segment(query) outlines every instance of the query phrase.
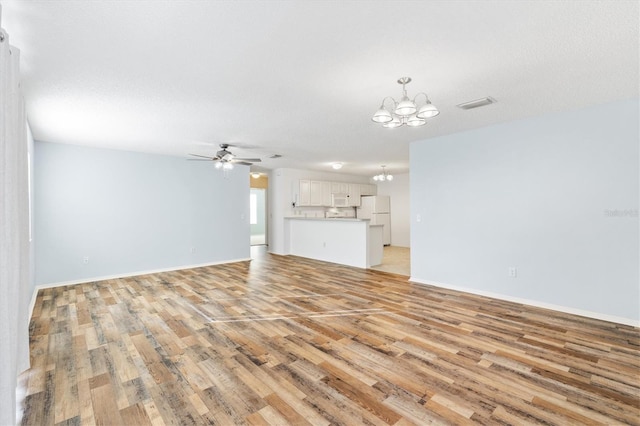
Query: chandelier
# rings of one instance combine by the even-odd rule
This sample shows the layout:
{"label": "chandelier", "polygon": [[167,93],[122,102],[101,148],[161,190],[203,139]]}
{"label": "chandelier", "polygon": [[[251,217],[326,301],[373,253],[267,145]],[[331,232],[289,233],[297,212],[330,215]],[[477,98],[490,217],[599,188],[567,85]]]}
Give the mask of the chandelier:
{"label": "chandelier", "polygon": [[[399,102],[391,97],[384,98],[380,107],[372,117],[373,122],[380,123],[386,128],[394,128],[406,125],[414,127],[421,126],[426,124],[426,119],[434,117],[438,115],[439,111],[430,101],[427,95],[422,92],[418,93],[411,101],[407,95],[406,85],[412,81],[410,77],[402,77],[396,81],[403,86],[403,95]],[[419,107],[417,101],[421,94],[425,99],[425,104]],[[393,109],[389,109],[385,105],[386,100],[391,100],[393,104]]]}
{"label": "chandelier", "polygon": [[386,165],[382,165],[382,173],[379,174],[373,177],[374,182],[375,181],[392,181],[393,179],[393,175],[387,173],[385,169]]}

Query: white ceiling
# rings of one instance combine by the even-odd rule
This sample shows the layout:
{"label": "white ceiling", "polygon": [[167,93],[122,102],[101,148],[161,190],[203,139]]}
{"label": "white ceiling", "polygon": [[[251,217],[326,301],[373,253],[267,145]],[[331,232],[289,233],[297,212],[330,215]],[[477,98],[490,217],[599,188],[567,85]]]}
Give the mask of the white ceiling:
{"label": "white ceiling", "polygon": [[[289,167],[328,170],[330,162],[345,162],[344,173],[371,175],[383,163],[394,173],[407,172],[410,142],[516,119],[639,96],[639,1],[234,1],[28,1],[2,0],[2,25],[9,34],[11,44],[21,49],[23,84],[30,124],[37,140],[184,156],[189,153],[214,154],[218,143],[237,144],[234,154],[263,158],[263,168]],[[369,120],[385,96],[399,97],[402,88],[395,81],[405,75],[414,79],[407,87],[410,97],[424,90],[442,113],[420,128],[385,129]],[[499,103],[465,112],[454,105],[485,96],[493,96]],[[271,154],[282,154],[282,159],[267,159]]]}

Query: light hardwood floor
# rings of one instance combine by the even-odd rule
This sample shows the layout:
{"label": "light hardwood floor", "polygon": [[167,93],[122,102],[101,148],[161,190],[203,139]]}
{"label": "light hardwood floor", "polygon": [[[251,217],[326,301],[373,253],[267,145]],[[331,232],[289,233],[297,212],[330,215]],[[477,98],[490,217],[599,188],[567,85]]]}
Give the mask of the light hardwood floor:
{"label": "light hardwood floor", "polygon": [[348,267],[300,258],[264,255],[252,261],[40,290],[30,328],[32,368],[21,377],[25,390],[23,425],[77,424],[153,425],[188,424],[314,425],[505,424],[640,424],[640,332],[635,328],[406,282],[406,276]]}

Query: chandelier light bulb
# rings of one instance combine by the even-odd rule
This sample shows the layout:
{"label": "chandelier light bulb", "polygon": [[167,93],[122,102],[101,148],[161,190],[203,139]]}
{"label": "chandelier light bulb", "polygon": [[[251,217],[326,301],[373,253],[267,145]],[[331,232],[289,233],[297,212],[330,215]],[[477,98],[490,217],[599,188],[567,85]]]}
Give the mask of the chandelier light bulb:
{"label": "chandelier light bulb", "polygon": [[219,169],[223,166],[222,162],[218,161],[215,164],[215,168],[218,169]]}
{"label": "chandelier light bulb", "polygon": [[421,126],[426,124],[426,120],[425,120],[421,118],[417,117],[417,115],[413,115],[407,120],[406,124],[412,127],[414,127]]}
{"label": "chandelier light bulb", "polygon": [[390,112],[386,110],[382,105],[376,112],[372,118],[372,121],[379,123],[387,123],[393,120],[393,118]]}
{"label": "chandelier light bulb", "polygon": [[225,162],[223,165],[223,170],[232,170],[234,166],[233,165],[233,164],[229,162]]}
{"label": "chandelier light bulb", "polygon": [[422,106],[416,115],[417,117],[422,119],[431,118],[436,116],[440,113],[438,109],[432,104],[429,101],[426,105]]}
{"label": "chandelier light bulb", "polygon": [[394,115],[392,121],[388,122],[383,124],[383,127],[388,128],[394,128],[399,127],[403,125],[403,121],[397,116]]}
{"label": "chandelier light bulb", "polygon": [[397,106],[395,110],[395,114],[402,116],[407,116],[411,115],[415,113],[417,109],[415,103],[410,100],[407,96],[404,96]]}

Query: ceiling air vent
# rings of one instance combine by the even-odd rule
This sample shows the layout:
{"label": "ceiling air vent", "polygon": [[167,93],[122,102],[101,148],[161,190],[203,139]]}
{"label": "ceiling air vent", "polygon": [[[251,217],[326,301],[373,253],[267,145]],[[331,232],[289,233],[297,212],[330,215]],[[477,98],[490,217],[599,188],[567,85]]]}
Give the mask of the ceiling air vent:
{"label": "ceiling air vent", "polygon": [[491,104],[498,102],[493,98],[491,97],[484,97],[486,98],[482,98],[462,103],[457,105],[460,108],[466,110],[472,109],[485,106]]}
{"label": "ceiling air vent", "polygon": [[273,154],[275,155],[272,155],[268,158],[277,159],[275,158],[280,158],[283,156],[279,154]]}

